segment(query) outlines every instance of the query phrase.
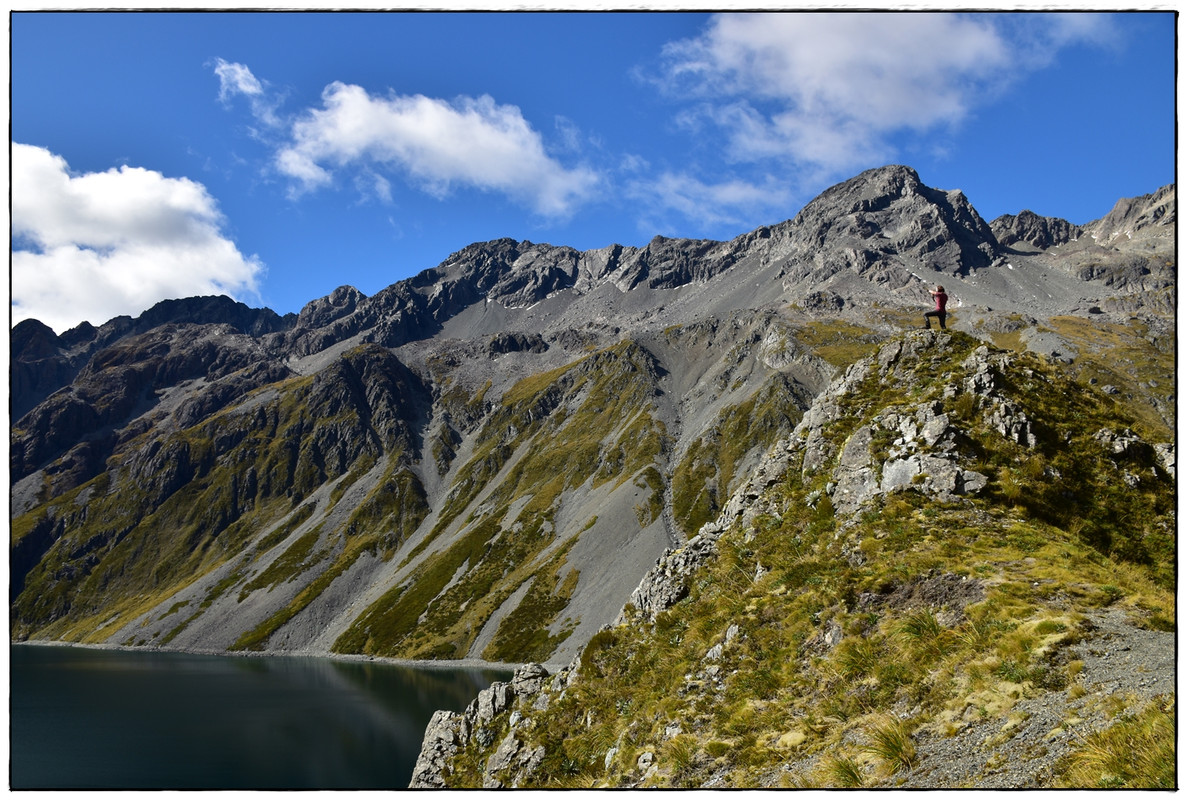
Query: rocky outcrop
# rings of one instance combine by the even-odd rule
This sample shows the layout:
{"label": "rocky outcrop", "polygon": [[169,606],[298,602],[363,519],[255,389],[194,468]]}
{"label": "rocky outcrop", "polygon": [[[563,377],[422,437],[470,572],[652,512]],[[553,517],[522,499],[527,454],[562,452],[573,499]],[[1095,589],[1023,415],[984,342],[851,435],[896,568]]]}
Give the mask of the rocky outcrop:
{"label": "rocky outcrop", "polygon": [[853,433],[842,450],[834,476],[832,499],[837,513],[852,514],[876,496],[904,490],[916,490],[948,502],[962,495],[975,494],[985,487],[988,479],[985,475],[961,466],[956,451],[959,432],[938,402],[923,405],[903,412],[892,412],[882,415]]}
{"label": "rocky outcrop", "polygon": [[[946,501],[980,492],[987,484],[988,477],[966,466],[958,447],[964,434],[938,399],[876,415],[866,424],[860,425],[839,449],[826,430],[851,411],[848,405],[872,375],[909,382],[912,378],[894,375],[897,367],[906,363],[915,381],[926,382],[926,376],[914,374],[920,362],[934,350],[950,347],[947,334],[920,333],[887,344],[874,356],[852,366],[815,399],[793,432],[767,452],[746,482],[732,496],[717,519],[704,525],[682,548],[668,549],[635,589],[618,623],[628,622],[636,615],[647,621],[687,596],[689,577],[716,555],[716,543],[722,533],[739,524],[745,529],[761,514],[777,512],[763,498],[770,487],[786,479],[787,468],[798,460],[805,478],[822,469],[830,470],[827,490],[837,514],[852,516],[878,496],[909,489]],[[941,389],[945,399],[970,391],[974,404],[994,408],[991,424],[1000,425],[1004,436],[1025,439],[1025,416],[1016,410],[1009,414],[1006,401],[994,397],[996,369],[1005,368],[1001,356],[980,347],[965,361],[966,376],[963,385],[951,384]]]}
{"label": "rocky outcrop", "polygon": [[548,344],[539,333],[504,332],[494,335],[488,344],[487,351],[491,357],[513,352],[542,353],[548,349]]}
{"label": "rocky outcrop", "polygon": [[[517,720],[514,708],[530,706],[543,687],[550,673],[540,664],[525,664],[516,670],[510,682],[495,682],[480,692],[464,712],[436,711],[426,729],[421,750],[413,770],[410,788],[445,788],[451,759],[473,740],[485,748],[493,745],[495,733],[504,723],[510,728],[486,764],[482,788],[505,788],[501,777],[509,772],[530,775],[544,757],[543,748],[527,748],[515,732]],[[509,723],[501,718],[509,712],[512,716]]]}

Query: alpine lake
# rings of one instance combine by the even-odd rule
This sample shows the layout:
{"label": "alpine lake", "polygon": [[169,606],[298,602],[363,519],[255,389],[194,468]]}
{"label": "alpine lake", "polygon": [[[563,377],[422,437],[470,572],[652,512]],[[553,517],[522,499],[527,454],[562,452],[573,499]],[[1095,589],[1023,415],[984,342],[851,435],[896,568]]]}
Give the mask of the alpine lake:
{"label": "alpine lake", "polygon": [[292,656],[239,657],[20,644],[10,646],[10,789],[400,789],[408,786],[427,723],[436,710],[462,711],[491,682],[510,679],[512,673],[496,669],[406,666],[374,661]]}

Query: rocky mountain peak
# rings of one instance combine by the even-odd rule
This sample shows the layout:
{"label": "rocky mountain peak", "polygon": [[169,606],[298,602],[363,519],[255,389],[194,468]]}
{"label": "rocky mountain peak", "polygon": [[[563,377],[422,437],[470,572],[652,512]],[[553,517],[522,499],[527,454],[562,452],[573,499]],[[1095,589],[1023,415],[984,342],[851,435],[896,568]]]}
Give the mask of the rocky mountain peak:
{"label": "rocky mountain peak", "polygon": [[11,332],[10,345],[13,351],[22,355],[28,360],[48,357],[56,352],[60,345],[60,340],[53,330],[43,323],[35,319],[25,319],[14,326]]}
{"label": "rocky mountain peak", "polygon": [[337,288],[330,295],[311,301],[304,306],[298,316],[296,327],[301,328],[317,328],[322,327],[342,317],[354,312],[361,300],[366,296],[352,286],[345,285]]}
{"label": "rocky mountain peak", "polygon": [[1003,215],[992,222],[990,226],[1001,245],[1007,247],[1017,244],[1027,244],[1042,250],[1067,243],[1077,238],[1083,229],[1061,218],[1043,217],[1029,210],[1024,210],[1017,215]]}
{"label": "rocky mountain peak", "polygon": [[1121,246],[1126,242],[1137,240],[1165,239],[1173,243],[1176,224],[1176,195],[1175,184],[1164,186],[1154,193],[1137,197],[1120,199],[1104,218],[1085,226],[1085,232],[1101,245]]}
{"label": "rocky mountain peak", "polygon": [[556,292],[573,286],[577,278],[580,254],[574,248],[504,238],[485,242],[475,243],[452,254],[438,267],[424,271],[410,280],[407,285],[426,299],[428,307],[435,317],[451,316],[461,309],[479,300],[498,303],[508,308],[522,308],[533,304]]}
{"label": "rocky mountain peak", "polygon": [[884,273],[894,270],[912,272],[921,269],[962,276],[993,263],[1001,249],[993,232],[960,190],[943,191],[925,186],[914,169],[897,164],[867,171],[827,190],[803,208],[793,221],[793,238],[800,256],[813,258],[818,266],[831,272],[847,267],[863,274],[873,269]]}
{"label": "rocky mountain peak", "polygon": [[253,308],[224,295],[207,296],[162,300],[134,320],[134,330],[139,333],[164,324],[228,324],[247,335],[258,336],[287,329],[294,321],[291,315],[283,317],[268,309]]}

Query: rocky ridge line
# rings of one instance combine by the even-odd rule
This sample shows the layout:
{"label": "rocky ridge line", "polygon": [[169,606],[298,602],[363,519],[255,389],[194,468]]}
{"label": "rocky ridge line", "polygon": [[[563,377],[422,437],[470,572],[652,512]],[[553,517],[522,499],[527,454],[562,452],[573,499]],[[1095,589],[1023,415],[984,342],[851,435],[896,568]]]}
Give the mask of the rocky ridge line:
{"label": "rocky ridge line", "polygon": [[[919,736],[916,745],[924,768],[912,772],[902,785],[916,787],[1038,788],[1049,785],[1052,768],[1084,732],[1112,724],[1098,699],[1114,691],[1129,691],[1143,701],[1172,692],[1173,635],[1138,629],[1118,611],[1093,615],[1092,635],[1072,647],[1086,662],[1084,680],[1094,695],[1074,702],[1060,692],[1049,692],[1020,704],[1016,713],[1027,721],[1008,724],[1011,736],[1000,736],[1001,720],[965,726],[957,737]],[[613,625],[644,625],[685,598],[698,570],[716,557],[719,537],[736,526],[748,532],[757,518],[782,512],[769,498],[768,490],[786,480],[791,456],[802,449],[804,478],[837,456],[821,429],[839,416],[842,400],[856,393],[870,374],[893,380],[899,361],[918,361],[928,350],[945,348],[948,334],[917,331],[887,344],[874,356],[855,363],[818,395],[794,431],[771,448],[713,521],[705,524],[683,547],[667,549],[643,578]],[[826,490],[838,515],[851,520],[879,496],[910,488],[944,502],[982,491],[987,478],[962,466],[958,443],[962,431],[937,404],[926,404],[882,414],[847,437]],[[437,711],[426,730],[410,788],[446,788],[450,761],[467,748],[489,749],[502,725],[508,730],[484,765],[483,789],[528,786],[545,756],[542,747],[530,748],[515,732],[529,710],[542,710],[579,679],[580,654],[552,673],[542,664],[524,664],[510,683],[499,682],[484,690],[465,712]],[[1018,370],[1013,355],[980,346],[964,360],[962,385],[945,387],[945,397],[963,393],[973,398],[997,434],[1026,448],[1035,446],[1030,419],[999,390],[1000,376]],[[884,603],[932,608],[943,625],[955,625],[965,604],[985,599],[980,582],[950,573],[934,573],[887,596],[862,596],[858,605],[871,610]],[[1118,458],[1149,445],[1131,433],[1102,430],[1095,438]],[[825,653],[839,642],[843,632],[833,623],[804,645],[810,652]],[[818,758],[787,762],[780,773],[769,776],[770,786],[780,785],[783,775],[809,774]],[[875,430],[895,437],[889,451],[878,455],[869,447]],[[705,656],[705,663],[715,662],[737,633],[736,625]],[[1174,446],[1166,443],[1156,448],[1161,466],[1174,472]],[[1073,710],[1089,721],[1075,730],[1058,724]],[[645,752],[637,765],[644,780],[657,770]],[[852,549],[847,557],[861,564],[861,551]],[[1135,680],[1131,667],[1152,678]]]}

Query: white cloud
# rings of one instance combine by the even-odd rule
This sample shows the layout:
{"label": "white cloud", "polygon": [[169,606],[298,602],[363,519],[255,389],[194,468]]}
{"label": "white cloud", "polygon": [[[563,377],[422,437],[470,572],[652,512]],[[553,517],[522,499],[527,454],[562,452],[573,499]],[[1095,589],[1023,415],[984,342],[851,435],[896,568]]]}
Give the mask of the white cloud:
{"label": "white cloud", "polygon": [[685,218],[707,228],[723,226],[728,227],[754,224],[754,218],[767,216],[773,208],[786,207],[790,200],[788,188],[769,179],[760,184],[738,179],[710,183],[686,173],[667,171],[652,180],[633,181],[627,188],[627,195],[639,201],[649,210],[649,217],[641,221],[641,227],[646,230],[677,228],[663,218],[666,212],[675,211]]}
{"label": "white cloud", "polygon": [[240,94],[252,97],[261,96],[264,92],[264,86],[245,65],[228,62],[218,57],[215,62],[214,70],[220,81],[219,99],[227,103],[233,95]]}
{"label": "white cloud", "polygon": [[243,96],[248,99],[254,117],[269,127],[276,127],[282,124],[276,113],[283,98],[269,90],[267,84],[256,77],[246,65],[228,62],[221,58],[216,58],[214,64],[214,70],[220,81],[219,100],[227,106],[235,96]]}
{"label": "white cloud", "polygon": [[421,95],[374,97],[361,87],[336,81],[323,90],[323,107],[309,110],[291,126],[291,142],[279,150],[274,163],[280,172],[298,182],[300,191],[311,191],[332,184],[336,170],[364,170],[382,167],[403,172],[419,189],[443,198],[459,185],[505,194],[547,218],[568,217],[580,204],[590,199],[602,180],[595,171],[582,167],[568,169],[547,154],[542,139],[515,106],[496,104],[492,97],[460,98],[451,103]]}
{"label": "white cloud", "polygon": [[168,178],[152,170],[125,166],[98,173],[72,174],[65,160],[41,147],[12,143],[12,300],[13,322],[35,317],[60,333],[85,320],[98,325],[119,314],[137,315],[163,299],[215,294],[257,297],[257,280],[265,268],[256,257],[244,257],[222,231],[224,221],[214,200],[202,185],[184,178]]}
{"label": "white cloud", "polygon": [[1100,42],[1104,29],[1099,20],[1053,14],[1012,17],[993,14],[899,13],[815,13],[725,14],[714,17],[703,36],[670,44],[665,50],[664,84],[672,91],[699,98],[700,104],[684,114],[684,121],[707,121],[725,132],[729,156],[737,162],[770,160],[774,156],[801,169],[837,175],[895,157],[890,136],[906,131],[923,132],[960,124],[975,106],[994,96],[1025,70],[1048,64],[1060,47],[1081,41]]}

